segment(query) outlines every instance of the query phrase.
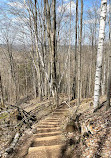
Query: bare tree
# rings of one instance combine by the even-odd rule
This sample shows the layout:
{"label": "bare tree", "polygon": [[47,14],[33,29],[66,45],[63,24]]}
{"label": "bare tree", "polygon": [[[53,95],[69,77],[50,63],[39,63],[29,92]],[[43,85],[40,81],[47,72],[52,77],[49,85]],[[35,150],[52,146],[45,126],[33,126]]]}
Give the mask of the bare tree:
{"label": "bare tree", "polygon": [[[108,78],[107,91],[107,105],[106,109],[107,111],[110,107],[110,103],[111,91],[111,54],[109,51],[109,59],[108,72]],[[109,48],[111,48],[111,0],[109,0]]]}
{"label": "bare tree", "polygon": [[101,76],[102,61],[103,53],[104,36],[105,34],[105,23],[106,19],[107,7],[107,0],[101,0],[101,9],[100,22],[99,37],[98,48],[97,57],[96,70],[95,81],[94,96],[94,109],[96,109],[99,105],[100,90]]}
{"label": "bare tree", "polygon": [[1,102],[0,100],[1,104],[1,108],[4,107],[4,103],[3,90],[2,81],[1,76],[1,72],[0,74],[0,92]]}
{"label": "bare tree", "polygon": [[77,80],[76,82],[77,78],[77,75],[76,77],[77,73],[77,69],[76,67],[77,61],[77,46],[78,34],[77,36],[78,30],[78,0],[76,0],[76,19],[75,32],[75,52],[74,56],[75,54],[74,59],[75,57],[74,61],[75,63],[74,64],[75,68],[74,66],[75,73],[74,71],[74,77],[73,90],[73,99],[75,99],[77,94],[76,93],[77,89],[76,88],[76,84]]}
{"label": "bare tree", "polygon": [[83,16],[83,0],[81,0],[81,11],[80,24],[80,32],[79,43],[78,56],[78,89],[77,94],[78,92],[78,106],[80,104],[81,92],[81,50],[82,36],[82,30]]}

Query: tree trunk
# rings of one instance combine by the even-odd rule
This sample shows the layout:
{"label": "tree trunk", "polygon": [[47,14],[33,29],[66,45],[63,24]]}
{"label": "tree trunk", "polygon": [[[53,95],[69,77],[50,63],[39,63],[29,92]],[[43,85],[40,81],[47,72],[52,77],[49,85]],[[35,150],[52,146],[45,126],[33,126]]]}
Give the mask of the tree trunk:
{"label": "tree trunk", "polygon": [[25,63],[25,94],[27,98],[28,94],[28,79],[27,74],[28,76],[27,71],[27,60]]}
{"label": "tree trunk", "polygon": [[[53,29],[56,29],[56,23],[55,19],[56,21],[56,16],[53,14],[56,14],[55,9],[55,2],[57,2],[53,0],[53,4],[52,2],[53,8],[53,12],[52,10],[53,16],[53,22],[51,23],[51,20],[50,9],[48,0],[44,0],[44,7],[46,8],[45,11],[46,9],[46,14],[44,15],[46,15],[47,31],[48,40],[49,48],[49,61],[48,63],[49,67],[51,62],[51,64],[50,83],[50,90],[49,90],[53,96],[54,97],[55,92],[54,81],[55,83],[56,70],[55,63],[54,63],[56,55],[55,57],[55,49],[56,51],[55,46],[55,39],[56,35],[55,37],[56,30]],[[51,24],[53,24],[53,27],[50,26],[52,26]],[[55,68],[55,72],[54,70]],[[54,31],[51,31],[52,30]]]}
{"label": "tree trunk", "polygon": [[56,0],[54,0],[52,1],[53,5],[53,26],[52,41],[52,73],[53,87],[54,91],[58,90],[57,89],[56,76],[56,54],[57,56],[56,47]]}
{"label": "tree trunk", "polygon": [[111,93],[111,54],[109,57],[109,74],[108,78],[107,91],[107,105],[106,109],[107,111],[110,107],[110,103]]}
{"label": "tree trunk", "polygon": [[98,50],[97,55],[96,71],[95,80],[94,96],[94,109],[96,109],[99,105],[100,90],[101,74],[102,63],[103,51],[104,38],[105,34],[105,23],[106,19],[107,5],[107,0],[101,0],[101,10],[100,21],[99,36]]}
{"label": "tree trunk", "polygon": [[75,57],[74,62],[75,62],[74,65],[75,66],[74,71],[75,69],[74,76],[74,82],[73,89],[74,87],[73,92],[73,99],[77,98],[76,97],[76,75],[77,71],[76,68],[77,60],[76,62],[77,58],[77,40],[78,34],[77,36],[78,30],[77,32],[78,24],[78,0],[76,0],[76,19],[75,32],[75,52],[74,56],[75,54],[74,59]]}
{"label": "tree trunk", "polygon": [[1,76],[1,72],[0,75],[0,91],[1,103],[1,108],[5,107],[4,106],[4,102],[3,93],[2,81]]}
{"label": "tree trunk", "polygon": [[[108,66],[109,70],[108,68],[109,75],[108,78],[107,91],[107,105],[106,109],[107,111],[110,107],[110,103],[111,91],[111,52],[109,52],[109,68]],[[109,0],[109,46],[111,49],[111,1]]]}
{"label": "tree trunk", "polygon": [[80,103],[81,91],[81,50],[82,36],[82,28],[83,14],[83,0],[81,0],[81,12],[80,25],[80,33],[79,44],[78,57],[78,107]]}
{"label": "tree trunk", "polygon": [[[54,97],[55,103],[56,104],[57,104],[58,96],[57,92],[57,88],[56,77],[57,77],[56,72],[56,60],[57,56],[56,41],[56,0],[52,0],[52,15],[53,13],[52,18],[53,18],[52,21],[52,30],[53,30],[51,34],[51,49],[52,47],[51,54],[51,65],[52,79],[52,84],[55,95]],[[51,30],[50,31],[51,33]]]}
{"label": "tree trunk", "polygon": [[40,59],[38,51],[39,51],[38,48],[38,33],[37,20],[38,20],[37,17],[37,0],[35,0],[34,4],[35,2],[34,6],[35,4],[35,14],[33,18],[34,20],[35,36],[36,40],[36,51],[38,63],[38,72],[37,76],[38,80],[38,88],[39,98],[40,102],[42,100],[41,91],[41,75],[40,77],[41,70],[40,63]]}
{"label": "tree trunk", "polygon": [[104,62],[103,75],[103,79],[101,85],[102,83],[101,89],[102,87],[102,95],[105,95],[105,89],[106,77],[106,51],[104,57]]}
{"label": "tree trunk", "polygon": [[70,91],[70,85],[71,85],[70,81],[71,83],[70,74],[71,70],[70,72],[71,66],[71,61],[70,63],[71,57],[71,0],[70,1],[70,22],[69,35],[69,42],[68,55],[69,55],[68,58],[68,70],[69,68],[68,73],[68,94],[69,106],[70,104],[70,94],[71,96]]}
{"label": "tree trunk", "polygon": [[15,92],[16,104],[18,100],[18,88],[16,79],[15,66],[15,65],[12,52],[12,44],[9,43],[9,40],[7,40],[8,54],[9,55],[10,67],[11,78],[12,78],[15,89],[14,92]]}

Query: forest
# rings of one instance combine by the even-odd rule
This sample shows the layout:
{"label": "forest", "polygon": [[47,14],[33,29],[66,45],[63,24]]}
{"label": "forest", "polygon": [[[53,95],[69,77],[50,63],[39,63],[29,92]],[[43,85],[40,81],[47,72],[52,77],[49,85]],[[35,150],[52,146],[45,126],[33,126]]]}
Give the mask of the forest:
{"label": "forest", "polygon": [[3,158],[101,158],[110,158],[111,154],[111,100],[110,102],[111,94],[111,19],[111,0],[32,0],[1,0],[0,3],[0,145],[0,157]]}

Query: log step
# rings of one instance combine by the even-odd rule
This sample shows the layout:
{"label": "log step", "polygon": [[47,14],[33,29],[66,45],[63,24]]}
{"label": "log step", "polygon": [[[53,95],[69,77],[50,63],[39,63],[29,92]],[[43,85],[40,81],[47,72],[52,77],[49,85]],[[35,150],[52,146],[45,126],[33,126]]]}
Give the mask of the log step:
{"label": "log step", "polygon": [[56,122],[54,123],[61,121],[57,118],[52,118],[54,119],[47,119],[44,121],[49,122],[49,121],[52,122]]}
{"label": "log step", "polygon": [[52,116],[53,115],[64,115],[64,112],[53,112]]}
{"label": "log step", "polygon": [[47,125],[45,124],[50,125],[59,125],[59,122],[52,122],[48,121],[50,122],[45,121],[40,123],[43,125]]}
{"label": "log step", "polygon": [[60,131],[60,127],[55,127],[51,128],[37,128],[37,132],[41,133],[52,132],[56,131]]}
{"label": "log step", "polygon": [[68,112],[70,110],[68,109],[56,109],[55,112]]}
{"label": "log step", "polygon": [[42,125],[38,125],[37,128],[50,128],[59,127],[59,125],[54,125],[50,124],[52,125],[46,124],[40,124]]}
{"label": "log step", "polygon": [[27,154],[26,158],[58,158],[61,152],[62,145],[55,145],[53,146],[48,146],[34,147],[30,147],[28,152],[28,156]]}
{"label": "log step", "polygon": [[34,139],[33,143],[32,143],[31,147],[44,146],[57,145],[58,145],[62,144],[61,135],[59,135],[55,136],[43,137]]}
{"label": "log step", "polygon": [[62,132],[60,131],[56,131],[58,132],[54,132],[42,133],[34,134],[34,137],[38,138],[37,137],[39,138],[40,137],[45,137],[58,135],[62,134]]}

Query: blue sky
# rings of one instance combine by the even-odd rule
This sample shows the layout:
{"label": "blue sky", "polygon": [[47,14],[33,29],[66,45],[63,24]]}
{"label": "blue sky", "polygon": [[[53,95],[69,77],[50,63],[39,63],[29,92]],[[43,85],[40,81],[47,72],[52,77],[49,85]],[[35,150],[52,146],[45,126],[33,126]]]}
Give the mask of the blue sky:
{"label": "blue sky", "polygon": [[0,5],[4,5],[2,4],[9,2],[6,0],[0,0]]}
{"label": "blue sky", "polygon": [[[98,1],[99,5],[101,2],[101,0],[87,0],[83,0],[84,2],[85,7],[91,7],[93,2],[97,2]],[[0,3],[4,3],[5,1],[5,3],[9,1],[7,0],[0,0]],[[70,0],[64,0],[64,3],[66,1],[67,2]],[[17,0],[15,0],[15,1],[16,1]],[[75,3],[75,0],[74,1]]]}
{"label": "blue sky", "polygon": [[[84,21],[87,20],[87,16],[86,13],[88,9],[92,8],[94,4],[97,4],[100,8],[101,0],[83,0],[84,6],[84,15],[83,13],[84,17]],[[0,8],[3,8],[1,9],[5,8],[7,9],[7,6],[4,4],[7,3],[11,0],[0,0]],[[76,0],[72,0],[72,6],[71,4],[72,8],[73,9],[71,9],[74,16],[75,8],[75,6]],[[15,19],[15,17],[11,15],[7,15],[9,19],[10,18],[14,20],[11,21],[15,20],[13,21],[17,20],[16,21],[18,20],[20,23],[20,19],[17,19],[17,16]],[[63,1],[64,3],[65,4],[69,4],[70,0],[64,0]],[[57,0],[59,3],[60,2],[59,4],[58,2],[59,6],[57,7],[61,7],[61,3],[61,2],[59,1],[62,1],[63,0]],[[80,5],[81,0],[79,0],[79,9],[80,11],[81,3]],[[71,5],[68,5],[67,7],[68,13],[70,11],[69,6]],[[18,0],[13,0],[13,2],[18,2]],[[20,0],[20,1],[24,3],[24,0]],[[38,0],[38,2],[41,2],[41,0]],[[67,15],[65,20],[67,21]],[[74,17],[73,19],[73,24],[74,22]],[[1,17],[2,15],[3,14],[0,15]],[[2,14],[2,9],[1,12]],[[5,9],[4,10],[5,13]]]}
{"label": "blue sky", "polygon": [[[100,6],[101,0],[83,0],[83,1],[85,8],[90,7],[92,7],[93,2],[94,3],[98,3]],[[63,1],[69,2],[70,0],[65,0]],[[76,0],[72,0],[72,1],[76,2]],[[79,0],[79,5],[80,3],[80,1],[82,0]]]}
{"label": "blue sky", "polygon": [[[94,4],[98,3],[96,4],[100,6],[101,0],[83,0],[84,6],[84,13],[85,15],[85,11],[92,7],[94,3],[96,3]],[[5,4],[6,3],[7,3],[11,0],[0,0],[0,7],[3,7],[1,8],[6,7]],[[64,3],[68,3],[71,1],[69,0],[63,0]],[[72,0],[72,2],[76,3],[76,0]],[[13,0],[14,2],[18,2],[18,0]],[[82,0],[79,0],[79,9],[80,7],[80,1]],[[21,0],[21,3],[23,1],[24,3],[24,0]],[[41,0],[38,0],[38,2],[41,2]],[[57,0],[58,2],[60,1],[58,0]]]}
{"label": "blue sky", "polygon": [[84,0],[84,4],[86,8],[88,7],[92,7],[93,3],[98,3],[100,6],[101,0]]}

